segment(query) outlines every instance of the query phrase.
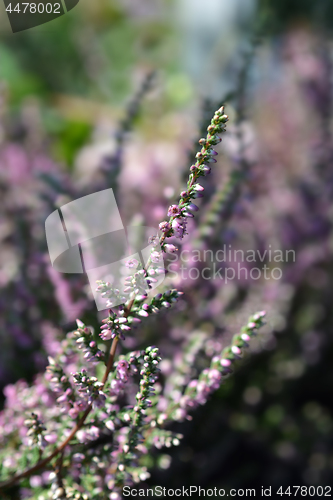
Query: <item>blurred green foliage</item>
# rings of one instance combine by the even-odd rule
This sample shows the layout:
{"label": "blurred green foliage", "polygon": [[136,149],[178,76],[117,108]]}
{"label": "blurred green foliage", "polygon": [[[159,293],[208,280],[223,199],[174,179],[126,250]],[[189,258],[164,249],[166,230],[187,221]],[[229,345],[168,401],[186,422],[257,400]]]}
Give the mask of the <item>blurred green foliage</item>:
{"label": "blurred green foliage", "polygon": [[[48,24],[13,35],[8,29],[0,36],[0,80],[5,84],[8,97],[8,104],[14,111],[19,111],[23,103],[32,96],[37,101],[40,108],[43,129],[52,142],[52,150],[56,159],[71,167],[76,154],[89,137],[95,117],[88,112],[75,116],[76,109],[66,112],[58,107],[58,97],[64,96],[78,98],[111,108],[117,116],[135,87],[132,83],[137,71],[144,74],[152,68],[157,68],[164,75],[168,74],[170,79],[166,78],[166,101],[177,107],[191,96],[188,80],[179,70],[179,62],[176,56],[177,37],[169,16],[164,16],[165,9],[171,2],[164,0],[158,5],[163,9],[152,8],[149,16],[140,15],[123,2],[116,0],[102,0],[95,2],[81,0],[80,6],[69,13]],[[137,7],[140,13],[140,1]]]}

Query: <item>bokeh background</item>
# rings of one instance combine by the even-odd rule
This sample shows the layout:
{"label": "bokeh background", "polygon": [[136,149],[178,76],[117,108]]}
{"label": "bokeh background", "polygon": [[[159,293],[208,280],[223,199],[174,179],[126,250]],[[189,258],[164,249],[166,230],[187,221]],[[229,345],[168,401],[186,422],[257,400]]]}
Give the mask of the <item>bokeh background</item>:
{"label": "bokeh background", "polygon": [[[203,214],[192,228],[196,237],[191,248],[220,249],[225,243],[241,249],[294,249],[296,262],[281,262],[282,280],[235,280],[227,286],[220,282],[174,281],[186,294],[175,313],[169,311],[161,329],[158,319],[125,343],[124,350],[156,343],[165,358],[162,374],[167,380],[173,370],[187,370],[180,353],[189,348],[188,365],[194,357],[200,366],[200,349],[209,354],[215,341],[223,346],[250,313],[266,308],[268,317],[267,331],[253,348],[253,354],[190,421],[172,428],[184,434],[182,446],[173,451],[164,449],[144,458],[153,475],[145,484],[172,487],[199,485],[203,487],[238,488],[333,484],[332,364],[333,348],[332,289],[333,253],[332,41],[333,3],[328,0],[204,0],[83,0],[68,14],[48,24],[13,35],[2,4],[0,8],[0,385],[8,397],[11,385],[22,378],[30,384],[47,363],[47,357],[78,317],[97,328],[98,318],[85,276],[59,274],[53,270],[48,259],[43,221],[56,208],[70,200],[109,186],[114,188],[124,221],[141,221],[152,226],[164,219],[167,207],[181,189],[199,133],[216,107],[225,102],[231,123],[220,150],[223,156],[207,185]],[[136,93],[145,94],[142,103]]]}

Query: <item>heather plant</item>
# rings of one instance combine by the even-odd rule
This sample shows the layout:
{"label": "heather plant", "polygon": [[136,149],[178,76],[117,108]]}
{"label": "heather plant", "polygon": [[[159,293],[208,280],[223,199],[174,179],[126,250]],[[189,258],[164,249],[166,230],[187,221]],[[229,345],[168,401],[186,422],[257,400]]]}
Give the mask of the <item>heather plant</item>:
{"label": "heather plant", "polygon": [[[187,223],[199,209],[192,201],[203,196],[204,187],[197,180],[209,174],[217,154],[214,148],[221,140],[219,134],[223,133],[228,119],[222,106],[215,114],[207,130],[207,136],[199,141],[201,149],[196,155],[196,161],[191,167],[186,189],[181,192],[179,202],[170,206],[167,213],[168,219],[160,223],[161,235],[150,241],[153,250],[144,268],[134,258],[126,263],[133,273],[126,277],[125,297],[119,297],[119,290],[113,289],[109,283],[99,281],[97,289],[107,301],[108,315],[103,320],[99,335],[91,327],[77,320],[77,329],[71,332],[59,344],[54,357],[50,356],[46,374],[38,376],[33,386],[29,387],[23,382],[6,388],[7,404],[1,416],[3,450],[1,470],[3,481],[0,485],[3,495],[13,494],[19,489],[21,495],[50,498],[119,498],[123,485],[130,485],[145,480],[149,475],[144,458],[151,449],[179,444],[182,436],[168,429],[168,423],[191,418],[190,413],[199,405],[205,404],[210,395],[232,371],[232,364],[242,356],[244,348],[263,323],[264,312],[253,315],[242,329],[221,352],[213,351],[205,363],[207,367],[186,373],[173,389],[159,378],[160,353],[158,347],[151,346],[116,357],[117,344],[138,325],[151,315],[168,308],[181,297],[182,292],[175,289],[166,290],[152,297],[149,293],[155,275],[164,271],[153,265],[159,263],[163,253],[175,253],[179,249],[167,240],[173,237],[182,240],[187,233]],[[122,304],[114,308],[112,302],[121,300]]]}
{"label": "heather plant", "polygon": [[[6,217],[15,229],[10,240],[11,248],[23,248],[21,276],[5,286],[1,300],[4,346],[15,343],[24,345],[17,358],[12,354],[2,373],[5,382],[8,365],[21,378],[36,371],[30,360],[38,357],[38,371],[42,371],[45,357],[39,351],[41,342],[50,358],[45,376],[38,375],[33,383],[21,381],[5,388],[6,407],[2,415],[2,480],[9,483],[26,471],[32,473],[3,488],[1,495],[10,498],[61,495],[73,493],[100,498],[121,495],[121,485],[139,481],[149,484],[190,484],[252,487],[253,483],[272,485],[288,484],[328,484],[331,477],[331,414],[329,369],[332,353],[331,334],[332,264],[331,154],[330,59],[324,43],[319,51],[309,34],[293,32],[283,39],[283,47],[275,47],[274,57],[280,77],[277,81],[253,60],[250,67],[263,72],[269,84],[259,84],[250,94],[248,81],[229,97],[231,116],[223,144],[223,168],[213,161],[200,163],[201,158],[217,159],[201,151],[178,203],[172,202],[172,189],[183,185],[189,174],[181,169],[178,149],[176,166],[169,163],[165,179],[151,174],[157,171],[155,155],[135,151],[136,173],[143,179],[136,190],[145,193],[135,207],[126,149],[129,145],[126,120],[119,130],[118,154],[102,162],[97,178],[82,192],[71,178],[44,159],[33,164],[44,165],[43,185],[34,182],[33,194],[41,193],[46,205],[16,211],[12,182],[4,181]],[[108,283],[96,284],[108,303],[106,315],[96,317],[84,279],[53,273],[46,259],[43,238],[27,239],[27,234],[35,235],[48,214],[63,202],[109,186],[114,164],[119,172],[118,181],[122,206],[152,223],[161,222],[161,241],[167,274],[160,291],[149,291],[149,285],[159,278],[159,252],[151,255],[151,267],[144,269],[136,262],[127,263],[132,274],[126,282],[124,306],[116,309],[110,302],[116,292]],[[240,262],[243,272],[227,283],[219,279],[204,279],[217,271],[210,257],[223,249],[255,250],[255,260]],[[252,334],[251,324],[261,324],[257,317],[247,320],[253,311],[267,309],[270,327],[277,335],[267,334],[251,341],[251,349],[259,353],[237,375],[223,384]],[[248,279],[252,268],[281,268],[281,279]],[[294,250],[297,259],[273,264],[267,249]],[[105,385],[103,381],[114,341],[118,345]],[[181,132],[180,143],[192,150],[188,132]],[[239,262],[219,262],[222,273]],[[76,328],[64,338],[63,331],[72,330],[75,317],[81,318]],[[54,458],[36,470],[32,469],[55,452]],[[35,340],[28,353],[24,347],[31,337]],[[170,205],[167,217],[161,216],[161,208]],[[240,332],[242,323],[246,329],[233,340],[231,333]],[[71,434],[89,409],[82,426]],[[145,349],[156,344],[160,353]],[[69,437],[70,441],[61,451],[57,451]],[[187,270],[182,274],[183,255]]]}

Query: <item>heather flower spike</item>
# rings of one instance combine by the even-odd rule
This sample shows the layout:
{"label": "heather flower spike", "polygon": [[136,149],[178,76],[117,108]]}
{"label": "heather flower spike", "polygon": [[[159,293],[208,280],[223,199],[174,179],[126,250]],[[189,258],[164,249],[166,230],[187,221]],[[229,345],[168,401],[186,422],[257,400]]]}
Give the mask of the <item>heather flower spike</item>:
{"label": "heather flower spike", "polygon": [[[209,368],[203,370],[197,380],[193,380],[189,382],[180,401],[179,406],[185,412],[192,410],[198,406],[206,403],[208,398],[223,382],[223,378],[232,373],[232,366],[236,361],[242,357],[244,348],[248,346],[248,343],[251,339],[264,324],[265,311],[262,311],[250,317],[247,325],[242,328],[240,333],[233,337],[231,345],[224,349],[220,354],[213,357]],[[172,409],[171,415],[177,414],[177,409]],[[186,413],[180,413],[181,419],[185,418]]]}
{"label": "heather flower spike", "polygon": [[182,239],[186,233],[186,219],[195,217],[192,212],[196,212],[200,209],[190,200],[200,198],[204,189],[198,182],[199,177],[208,175],[211,171],[211,167],[206,164],[216,163],[215,157],[218,153],[211,147],[222,141],[218,134],[225,132],[228,116],[224,114],[224,107],[216,111],[207,130],[207,137],[199,140],[199,144],[203,147],[196,155],[196,163],[190,167],[190,174],[186,191],[181,192],[179,203],[170,206],[167,214],[170,221],[165,221],[160,224],[160,229],[163,233],[160,242],[163,251],[169,253],[173,253],[177,251],[176,246],[164,243],[165,239],[173,236]]}

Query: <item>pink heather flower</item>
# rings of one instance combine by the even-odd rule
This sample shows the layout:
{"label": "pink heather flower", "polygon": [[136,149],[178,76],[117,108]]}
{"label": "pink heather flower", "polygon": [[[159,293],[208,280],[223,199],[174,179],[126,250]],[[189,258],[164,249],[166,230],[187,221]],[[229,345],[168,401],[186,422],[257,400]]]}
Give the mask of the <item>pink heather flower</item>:
{"label": "pink heather flower", "polygon": [[82,429],[80,429],[76,434],[76,436],[79,442],[83,443],[84,442],[87,440],[87,431]]}
{"label": "pink heather flower", "polygon": [[194,404],[193,400],[191,400],[190,396],[186,395],[185,395],[183,396],[182,396],[179,403],[181,408],[184,409],[188,408],[189,407],[194,406]]}
{"label": "pink heather flower", "polygon": [[53,433],[54,434],[45,435],[45,441],[47,441],[47,443],[52,444],[56,443],[57,439],[58,439],[57,434]]}
{"label": "pink heather flower", "polygon": [[86,400],[82,399],[79,399],[74,403],[73,408],[72,407],[69,411],[69,415],[72,417],[70,418],[76,418],[78,414],[86,409],[88,405]]}
{"label": "pink heather flower", "polygon": [[134,259],[132,259],[126,262],[126,267],[131,268],[137,268],[137,267],[139,263],[136,259],[132,258]]}
{"label": "pink heather flower", "polygon": [[157,246],[159,244],[159,240],[158,236],[150,236],[148,240],[148,243],[153,246]]}
{"label": "pink heather flower", "polygon": [[197,199],[197,198],[201,198],[203,197],[203,193],[199,191],[195,191],[193,196]]}
{"label": "pink heather flower", "polygon": [[197,392],[198,393],[204,393],[208,392],[208,387],[206,382],[202,380],[203,381],[198,381],[197,388],[196,386]]}
{"label": "pink heather flower", "polygon": [[184,236],[186,229],[186,219],[180,218],[176,218],[172,223],[172,227],[175,237],[182,239]]}
{"label": "pink heather flower", "polygon": [[57,398],[57,401],[58,403],[62,403],[70,400],[69,396],[72,394],[72,389],[68,388],[61,396]]}
{"label": "pink heather flower", "polygon": [[98,391],[98,396],[94,395],[88,399],[88,404],[93,404],[93,407],[96,408],[100,408],[104,407],[106,399],[106,395],[101,391]]}
{"label": "pink heather flower", "polygon": [[183,216],[189,218],[193,218],[194,216],[191,212],[185,211],[183,212]]}
{"label": "pink heather flower", "polygon": [[220,363],[223,367],[229,367],[231,365],[231,361],[228,359],[222,359]]}
{"label": "pink heather flower", "polygon": [[267,314],[266,313],[265,311],[261,311],[259,312],[253,316],[254,320],[258,320],[258,319],[263,317]]}
{"label": "pink heather flower", "polygon": [[208,376],[210,383],[209,383],[211,390],[217,390],[219,387],[220,386],[221,374],[217,369],[211,369],[208,374]]}
{"label": "pink heather flower", "polygon": [[151,254],[151,259],[153,263],[158,263],[160,261],[160,257],[161,257],[160,253],[156,251],[153,251]]}
{"label": "pink heather flower", "polygon": [[114,431],[115,429],[115,425],[113,421],[111,420],[109,420],[105,422],[105,425],[109,430]]}
{"label": "pink heather flower", "polygon": [[106,328],[101,331],[99,335],[100,336],[102,340],[106,341],[112,339],[113,337],[113,331],[108,328]]}
{"label": "pink heather flower", "polygon": [[124,388],[124,383],[122,380],[118,379],[112,379],[110,385],[110,396],[117,396],[121,393]]}
{"label": "pink heather flower", "polygon": [[31,476],[30,480],[30,486],[33,488],[38,488],[42,486],[42,481],[43,483],[41,476]]}
{"label": "pink heather flower", "polygon": [[189,203],[191,204],[187,205],[187,209],[191,211],[194,211],[195,212],[199,210],[198,206],[197,206],[193,203]]}
{"label": "pink heather flower", "polygon": [[181,213],[180,209],[178,205],[171,205],[168,210],[168,214],[166,214],[170,217],[177,216],[181,214]]}
{"label": "pink heather flower", "polygon": [[91,439],[89,440],[94,440],[98,438],[100,434],[100,432],[99,428],[93,425],[92,425],[88,431],[87,432],[86,438]]}
{"label": "pink heather flower", "polygon": [[73,407],[74,408],[71,408],[68,412],[69,415],[73,420],[76,419],[79,413],[79,411]]}
{"label": "pink heather flower", "polygon": [[205,176],[209,174],[211,171],[211,167],[210,167],[206,165],[202,165],[202,168],[201,169],[203,173]]}
{"label": "pink heather flower", "polygon": [[235,346],[232,346],[231,350],[233,353],[234,354],[238,356],[242,354],[242,353],[239,347]]}
{"label": "pink heather flower", "polygon": [[141,309],[141,310],[138,311],[138,314],[143,317],[148,317],[149,315],[150,314],[146,311]]}
{"label": "pink heather flower", "polygon": [[209,379],[216,380],[220,380],[221,376],[220,372],[216,369],[211,369],[208,374]]}
{"label": "pink heather flower", "polygon": [[175,245],[171,244],[166,244],[165,243],[164,248],[167,253],[174,253],[178,251],[178,249]]}
{"label": "pink heather flower", "polygon": [[165,221],[164,221],[159,224],[159,229],[163,232],[168,232],[171,228],[171,226],[169,222]]}
{"label": "pink heather flower", "polygon": [[207,385],[203,385],[201,386],[200,387],[200,391],[196,396],[196,397],[195,401],[201,405],[203,405],[207,402],[208,396],[209,396],[211,391]]}
{"label": "pink heather flower", "polygon": [[117,375],[120,380],[127,382],[129,373],[129,366],[128,362],[124,360],[120,360],[118,363],[117,368]]}

